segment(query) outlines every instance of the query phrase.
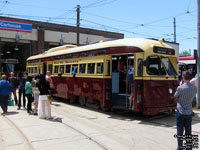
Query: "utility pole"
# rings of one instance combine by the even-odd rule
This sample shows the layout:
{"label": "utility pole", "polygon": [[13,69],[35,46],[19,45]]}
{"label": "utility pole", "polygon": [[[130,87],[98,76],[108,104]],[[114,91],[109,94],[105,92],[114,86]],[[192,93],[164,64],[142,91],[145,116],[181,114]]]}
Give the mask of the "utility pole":
{"label": "utility pole", "polygon": [[80,30],[79,32],[80,28],[80,5],[77,5],[77,46],[79,46],[79,34]]}
{"label": "utility pole", "polygon": [[176,20],[174,16],[174,23],[173,21],[174,27],[174,43],[176,43]]}
{"label": "utility pole", "polygon": [[2,61],[1,56],[2,52],[1,51],[1,37],[0,39],[0,78],[1,76],[1,70],[2,72],[1,63],[1,59]]}
{"label": "utility pole", "polygon": [[197,84],[198,82],[197,87],[197,107],[199,110],[200,106],[200,0],[197,0],[197,8],[198,6],[197,10],[198,8],[197,17],[198,22],[197,25],[198,34],[197,41],[198,39],[197,44],[198,42],[197,49],[197,55],[198,53],[197,58],[197,74],[198,78],[197,82],[198,80]]}

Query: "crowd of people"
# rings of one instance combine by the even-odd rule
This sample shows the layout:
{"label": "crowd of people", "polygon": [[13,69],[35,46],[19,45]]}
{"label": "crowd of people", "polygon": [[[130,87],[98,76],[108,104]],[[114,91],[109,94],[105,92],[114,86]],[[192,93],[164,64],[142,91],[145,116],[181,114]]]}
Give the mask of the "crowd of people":
{"label": "crowd of people", "polygon": [[[34,77],[30,76],[29,77],[27,72],[15,74],[11,71],[9,79],[5,74],[1,76],[0,85],[0,104],[3,111],[2,115],[5,115],[7,112],[8,104],[8,100],[12,99],[11,97],[12,93],[14,98],[15,103],[18,107],[17,110],[21,110],[22,108],[21,97],[23,97],[23,108],[25,111],[26,109],[28,114],[38,115],[41,118],[48,119],[52,118],[51,113],[50,101],[51,97],[51,90],[53,87],[53,81],[51,77],[51,75],[49,71],[48,70],[46,76],[42,74],[41,75],[37,75]],[[34,101],[34,109],[32,109],[32,104]],[[18,96],[17,96],[16,92],[18,88]]]}

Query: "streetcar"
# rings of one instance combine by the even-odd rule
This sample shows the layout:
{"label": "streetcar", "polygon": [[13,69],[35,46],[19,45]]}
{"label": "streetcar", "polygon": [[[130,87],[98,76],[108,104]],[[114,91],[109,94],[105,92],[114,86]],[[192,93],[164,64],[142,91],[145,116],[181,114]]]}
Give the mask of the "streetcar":
{"label": "streetcar", "polygon": [[174,49],[161,40],[155,40],[135,38],[129,38],[125,39],[122,39],[110,41],[101,41],[101,42],[89,45],[77,47],[73,45],[65,45],[51,49],[41,54],[29,57],[27,60],[26,68],[29,75],[44,74],[48,71],[52,72],[54,85],[53,92],[53,96],[68,99],[71,103],[78,102],[83,106],[99,108],[103,110],[116,109],[128,110],[144,114],[145,115],[155,115],[162,111],[174,110],[176,107],[176,102],[173,96],[178,85],[177,64],[177,58]]}
{"label": "streetcar", "polygon": [[178,74],[182,74],[182,71],[187,70],[191,71],[193,76],[193,78],[196,74],[197,73],[196,60],[194,57],[195,56],[186,56],[182,57],[179,57],[179,69],[180,73]]}

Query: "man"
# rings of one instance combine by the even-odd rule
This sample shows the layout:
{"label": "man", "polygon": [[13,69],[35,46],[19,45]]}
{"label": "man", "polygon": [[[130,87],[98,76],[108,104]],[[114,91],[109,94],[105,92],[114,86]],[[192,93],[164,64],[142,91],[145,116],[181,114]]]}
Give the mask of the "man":
{"label": "man", "polygon": [[8,78],[8,80],[11,84],[13,88],[13,91],[12,92],[14,96],[15,104],[17,104],[17,101],[16,90],[18,87],[18,82],[16,77],[15,77],[13,72],[10,73],[11,77]]}
{"label": "man", "polygon": [[19,89],[19,99],[18,106],[18,110],[21,109],[21,95],[23,95],[23,106],[25,110],[26,106],[25,108],[26,104],[25,93],[25,85],[28,75],[28,74],[26,71],[23,75],[23,76],[22,78],[21,73],[20,73],[19,77],[20,75],[19,79],[20,77],[20,81],[18,89]]}
{"label": "man", "polygon": [[192,102],[194,97],[195,97],[197,90],[197,88],[189,82],[191,81],[192,75],[189,71],[184,71],[186,72],[183,72],[182,76],[184,83],[177,88],[177,90],[174,95],[177,100],[177,107],[176,118],[177,134],[178,148],[176,149],[180,150],[183,149],[183,134],[185,128],[185,135],[191,135],[192,127],[191,128],[192,118]]}
{"label": "man", "polygon": [[2,80],[0,82],[0,101],[1,107],[3,111],[2,115],[5,115],[3,114],[7,113],[7,109],[9,96],[10,94],[13,90],[12,85],[7,81],[7,77],[6,75],[2,75]]}

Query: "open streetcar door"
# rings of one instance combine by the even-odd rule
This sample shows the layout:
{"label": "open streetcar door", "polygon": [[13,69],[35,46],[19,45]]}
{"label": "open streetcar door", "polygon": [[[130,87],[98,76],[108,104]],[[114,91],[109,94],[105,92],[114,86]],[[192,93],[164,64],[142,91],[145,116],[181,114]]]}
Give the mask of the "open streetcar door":
{"label": "open streetcar door", "polygon": [[134,56],[133,54],[131,55],[113,55],[112,58],[112,106],[116,108],[119,108],[126,109],[130,107],[129,100],[129,96],[130,98],[133,88],[133,84],[132,84],[134,77],[134,71],[133,73],[134,67]]}

